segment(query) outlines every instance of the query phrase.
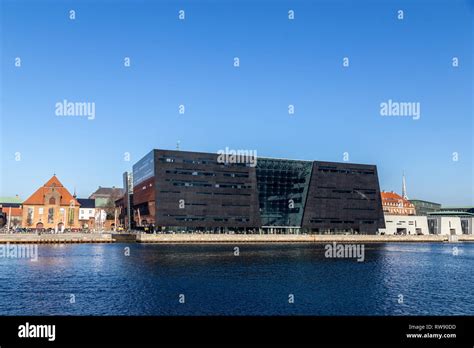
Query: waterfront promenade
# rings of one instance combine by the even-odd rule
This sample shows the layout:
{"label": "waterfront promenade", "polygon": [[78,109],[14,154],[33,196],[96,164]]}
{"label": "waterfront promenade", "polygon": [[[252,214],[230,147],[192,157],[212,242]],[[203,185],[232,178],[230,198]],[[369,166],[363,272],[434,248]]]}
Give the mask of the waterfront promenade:
{"label": "waterfront promenade", "polygon": [[11,243],[55,243],[59,244],[66,243],[109,243],[114,242],[111,233],[62,233],[56,234],[18,233],[14,233],[12,234],[0,234],[0,244]]}
{"label": "waterfront promenade", "polygon": [[[323,235],[311,234],[298,235],[272,234],[268,235],[250,234],[137,234],[137,242],[146,243],[242,243],[325,243],[329,242],[366,243],[405,242],[449,242],[448,235],[422,235],[418,236],[414,235],[401,236],[389,235]],[[462,235],[456,236],[458,241],[474,241],[474,235]]]}
{"label": "waterfront promenade", "polygon": [[0,234],[0,244],[9,243],[110,243],[118,242],[145,243],[165,243],[169,244],[176,243],[325,243],[329,242],[352,243],[360,243],[423,242],[474,241],[474,235],[459,235],[454,239],[450,239],[448,235],[407,235],[403,236],[397,235],[311,235],[307,234],[301,235],[267,234],[263,235],[257,234],[169,234],[121,233],[108,232],[104,233],[74,233],[52,234],[21,233],[15,234]]}

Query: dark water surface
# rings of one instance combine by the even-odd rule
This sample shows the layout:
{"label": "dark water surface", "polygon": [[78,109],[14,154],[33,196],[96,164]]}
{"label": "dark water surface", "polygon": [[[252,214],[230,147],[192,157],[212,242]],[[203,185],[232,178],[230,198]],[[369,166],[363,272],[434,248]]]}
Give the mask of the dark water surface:
{"label": "dark water surface", "polygon": [[[365,244],[365,262],[358,262],[353,259],[329,259],[324,257],[324,245],[302,244],[240,245],[240,256],[234,256],[234,245],[75,244],[38,246],[39,259],[35,262],[25,259],[0,258],[0,315],[296,315],[474,315],[474,244],[408,243],[392,244]],[[185,294],[185,304],[179,304],[179,294]],[[294,294],[294,304],[288,302],[289,294]],[[123,255],[126,247],[130,247],[130,256]],[[453,246],[459,251],[453,254]],[[75,302],[71,303],[72,294]]]}

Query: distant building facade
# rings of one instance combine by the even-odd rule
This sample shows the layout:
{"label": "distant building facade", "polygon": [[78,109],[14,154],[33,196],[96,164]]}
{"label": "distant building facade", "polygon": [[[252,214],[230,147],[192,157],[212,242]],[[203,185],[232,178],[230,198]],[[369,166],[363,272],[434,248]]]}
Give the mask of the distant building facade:
{"label": "distant building facade", "polygon": [[381,194],[382,203],[383,211],[385,215],[416,215],[416,210],[414,205],[409,201],[393,191],[389,192],[382,191]]}
{"label": "distant building facade", "polygon": [[80,205],[76,198],[65,188],[55,175],[39,188],[29,197],[23,203],[23,210],[22,223],[23,227],[37,229],[51,229],[60,232],[64,231],[65,228],[80,229],[79,216],[79,211]]}
{"label": "distant building facade", "polygon": [[410,201],[415,207],[415,208],[417,215],[428,215],[429,213],[436,212],[441,210],[441,204],[433,202],[431,202],[423,200],[415,199],[411,199]]}
{"label": "distant building facade", "polygon": [[121,188],[111,187],[99,187],[95,192],[91,194],[89,198],[95,200],[95,215],[95,230],[108,230],[115,229],[116,220],[117,216],[115,202],[123,196],[125,190]]}
{"label": "distant building facade", "polygon": [[385,228],[380,229],[379,231],[381,235],[425,235],[429,234],[428,221],[426,216],[404,215],[390,215],[386,214],[385,217]]}
{"label": "distant building facade", "polygon": [[461,218],[454,216],[428,216],[428,225],[430,234],[441,235],[459,235],[463,234],[461,222]]}
{"label": "distant building facade", "polygon": [[114,202],[118,199],[122,197],[124,193],[124,189],[120,188],[112,187],[103,187],[99,186],[97,190],[89,196],[89,199],[93,199],[95,202],[95,208],[109,208],[114,206]]}
{"label": "distant building facade", "polygon": [[93,199],[77,199],[80,205],[79,214],[79,220],[82,229],[91,229],[94,227],[95,223],[95,214],[96,216],[95,207],[95,200]]}
{"label": "distant building facade", "polygon": [[22,201],[18,195],[14,197],[0,197],[0,227],[4,227],[8,228],[13,229],[21,227],[22,223]]}
{"label": "distant building facade", "polygon": [[447,207],[442,207],[438,210],[441,212],[452,212],[467,213],[474,214],[474,207],[470,206],[463,206],[465,207],[457,206],[445,206]]}
{"label": "distant building facade", "polygon": [[406,181],[405,175],[403,173],[402,180],[402,194],[400,195],[392,191],[388,192],[382,191],[381,196],[385,224],[385,228],[379,229],[379,234],[386,235],[420,235],[429,234],[427,220],[426,216],[416,216],[417,211],[414,204],[408,199]]}
{"label": "distant building facade", "polygon": [[474,213],[459,211],[439,211],[435,212],[429,213],[428,218],[428,222],[430,230],[430,234],[457,235],[464,234],[473,234]]}

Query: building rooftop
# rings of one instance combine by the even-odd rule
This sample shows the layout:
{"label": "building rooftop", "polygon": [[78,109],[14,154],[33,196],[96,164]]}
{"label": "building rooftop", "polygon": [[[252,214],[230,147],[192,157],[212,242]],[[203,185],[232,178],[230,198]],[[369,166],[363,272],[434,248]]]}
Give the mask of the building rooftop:
{"label": "building rooftop", "polygon": [[423,200],[419,199],[410,199],[411,202],[422,202],[432,204],[441,206],[441,204],[439,203],[434,202],[430,201]]}
{"label": "building rooftop", "polygon": [[381,194],[382,201],[382,205],[392,205],[396,204],[397,205],[401,202],[402,202],[404,207],[413,207],[413,205],[410,201],[405,199],[400,195],[394,192],[393,191],[389,192],[382,191]]}
{"label": "building rooftop", "polygon": [[[315,162],[326,163],[330,163],[348,165],[361,165],[369,167],[373,167],[375,165],[368,164],[348,162],[344,162],[328,161],[321,160],[299,159],[294,159],[279,157],[260,156],[258,154],[255,156],[257,159],[278,160],[297,162],[306,162],[311,163]],[[199,151],[175,150],[171,150],[154,148],[151,152],[155,151],[164,152],[174,153],[176,156],[180,153],[190,153],[198,155],[219,155],[219,152],[203,152]],[[248,152],[255,151],[252,149],[230,149],[228,150],[243,151],[250,151]],[[249,153],[250,157],[253,157],[253,153]],[[149,154],[149,151],[145,156]]]}
{"label": "building rooftop", "polygon": [[438,211],[436,212],[429,212],[428,215],[431,216],[453,216],[474,217],[474,213],[465,212],[455,211]]}
{"label": "building rooftop", "polygon": [[95,208],[95,200],[93,199],[82,199],[78,198],[77,200],[82,208]]}
{"label": "building rooftop", "polygon": [[25,205],[44,205],[44,198],[47,193],[55,189],[60,195],[60,205],[70,205],[72,201],[76,206],[79,204],[75,198],[70,193],[62,184],[54,174],[47,182],[33,193],[29,198],[22,203]]}
{"label": "building rooftop", "polygon": [[0,205],[3,204],[21,204],[22,202],[21,198],[19,196],[16,196],[12,197],[0,197]]}
{"label": "building rooftop", "polygon": [[105,187],[100,187],[99,185],[99,188],[89,196],[89,199],[93,199],[99,197],[120,196],[124,194],[125,193],[125,189],[112,187],[111,188]]}

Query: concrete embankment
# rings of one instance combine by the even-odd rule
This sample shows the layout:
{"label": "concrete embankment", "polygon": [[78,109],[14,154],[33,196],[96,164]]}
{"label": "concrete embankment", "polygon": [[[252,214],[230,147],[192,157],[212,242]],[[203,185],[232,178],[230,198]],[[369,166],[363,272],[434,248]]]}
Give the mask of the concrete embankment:
{"label": "concrete embankment", "polygon": [[71,233],[49,234],[23,233],[17,233],[15,234],[0,234],[0,244],[11,243],[59,243],[110,243],[114,241],[110,233]]}
{"label": "concrete embankment", "polygon": [[[137,242],[144,243],[326,243],[330,242],[351,243],[374,243],[397,242],[448,242],[448,236],[433,235],[411,236],[403,236],[357,235],[270,235],[216,234],[137,234]],[[474,241],[474,235],[464,235],[457,238],[459,242],[466,241]]]}
{"label": "concrete embankment", "polygon": [[114,242],[123,243],[132,242],[136,242],[136,234],[132,233],[112,233],[112,238]]}
{"label": "concrete embankment", "polygon": [[[75,233],[53,234],[22,233],[20,234],[0,234],[0,244],[9,243],[109,243],[117,242],[120,243],[186,243],[328,243],[332,242],[345,243],[379,243],[402,242],[449,242],[449,236],[430,235],[416,236],[412,235],[406,236],[355,235],[280,235],[272,234],[268,235],[222,234],[170,234],[120,233]],[[458,242],[470,241],[474,241],[474,235],[461,235],[456,237]]]}

